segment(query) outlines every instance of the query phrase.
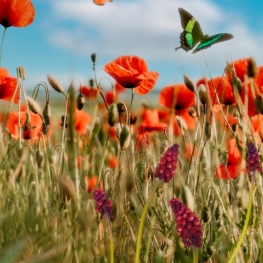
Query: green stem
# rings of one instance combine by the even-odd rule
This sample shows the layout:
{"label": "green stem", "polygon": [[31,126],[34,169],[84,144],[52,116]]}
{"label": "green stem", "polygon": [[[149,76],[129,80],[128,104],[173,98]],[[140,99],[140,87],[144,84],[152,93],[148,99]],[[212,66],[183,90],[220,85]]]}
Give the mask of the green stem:
{"label": "green stem", "polygon": [[252,207],[253,203],[253,199],[256,186],[255,187],[255,182],[253,179],[252,184],[249,197],[248,209],[247,210],[246,217],[243,229],[236,246],[235,247],[231,257],[230,258],[228,262],[229,263],[233,262],[234,261],[237,254],[241,246],[246,234],[249,222],[251,215]]}
{"label": "green stem", "polygon": [[194,246],[192,246],[193,250],[193,263],[198,263],[198,248]]}
{"label": "green stem", "polygon": [[105,217],[108,229],[110,241],[110,263],[114,263],[114,247],[113,238],[111,226],[110,220],[108,216]]}
{"label": "green stem", "polygon": [[2,59],[2,54],[4,41],[6,33],[6,26],[4,29],[1,45],[0,52],[0,68],[2,64],[1,65]]}
{"label": "green stem", "polygon": [[150,206],[152,200],[156,193],[156,190],[160,184],[160,182],[158,182],[154,187],[146,203],[145,204],[142,215],[140,221],[140,223],[138,233],[136,249],[135,262],[136,263],[140,263],[140,257],[141,243],[143,230],[144,224],[145,219],[146,219],[148,207]]}

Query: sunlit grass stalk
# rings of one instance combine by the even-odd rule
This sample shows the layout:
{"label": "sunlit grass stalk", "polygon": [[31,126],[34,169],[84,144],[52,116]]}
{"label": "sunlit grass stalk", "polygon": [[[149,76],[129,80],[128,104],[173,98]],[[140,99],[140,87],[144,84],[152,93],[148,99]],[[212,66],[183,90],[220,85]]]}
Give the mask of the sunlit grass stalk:
{"label": "sunlit grass stalk", "polygon": [[105,217],[108,229],[110,242],[110,263],[114,263],[114,245],[112,232],[111,223],[109,218],[106,214],[106,217]]}
{"label": "sunlit grass stalk", "polygon": [[228,262],[229,263],[233,262],[234,261],[239,250],[244,240],[248,227],[249,221],[251,217],[253,202],[254,195],[256,187],[255,182],[255,171],[253,171],[252,176],[252,183],[249,196],[249,201],[246,215],[245,222],[243,227],[242,232],[235,247],[231,256]]}
{"label": "sunlit grass stalk", "polygon": [[104,146],[102,158],[101,157],[101,162],[99,172],[98,183],[100,182],[102,175],[102,171],[104,166],[104,162],[105,156],[106,151],[109,140],[110,134],[110,128],[108,134],[108,135]]}
{"label": "sunlit grass stalk", "polygon": [[139,229],[138,232],[136,248],[135,263],[140,263],[140,259],[141,243],[143,231],[144,224],[147,214],[148,207],[149,207],[152,201],[156,194],[156,190],[160,184],[161,183],[160,181],[156,183],[156,184],[152,190],[152,191],[146,203],[145,204],[142,215],[140,221]]}

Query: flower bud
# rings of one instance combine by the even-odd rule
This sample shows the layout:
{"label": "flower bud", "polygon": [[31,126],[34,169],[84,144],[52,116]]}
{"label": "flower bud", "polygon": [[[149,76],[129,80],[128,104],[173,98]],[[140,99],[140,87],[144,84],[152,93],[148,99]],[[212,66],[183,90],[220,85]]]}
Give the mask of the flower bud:
{"label": "flower bud", "polygon": [[195,86],[193,82],[192,81],[188,76],[184,75],[184,82],[186,86],[190,91],[195,92]]}
{"label": "flower bud", "polygon": [[209,122],[206,122],[205,125],[205,134],[207,139],[209,140],[211,137],[211,126]]}
{"label": "flower bud", "polygon": [[120,133],[120,147],[122,151],[123,151],[127,149],[129,145],[131,137],[130,133],[130,129],[129,126],[125,125],[122,128],[121,132]]}
{"label": "flower bud", "polygon": [[49,83],[53,89],[60,93],[64,93],[63,87],[61,85],[55,78],[50,75],[47,75],[47,78]]}
{"label": "flower bud", "polygon": [[190,107],[189,109],[188,107],[188,114],[193,118],[197,118],[197,113],[194,107]]}
{"label": "flower bud", "polygon": [[79,93],[76,100],[76,105],[78,110],[81,110],[83,107],[85,103],[85,99],[82,93]]}
{"label": "flower bud", "polygon": [[206,223],[210,222],[211,218],[211,214],[210,209],[206,206],[204,206],[201,212],[201,217],[204,223]]}
{"label": "flower bud", "polygon": [[257,67],[255,60],[252,58],[250,58],[248,62],[247,71],[247,75],[252,78],[256,75],[258,70]]}
{"label": "flower bud", "polygon": [[96,62],[97,58],[97,54],[96,53],[92,53],[91,55],[91,59],[94,65]]}
{"label": "flower bud", "polygon": [[35,102],[32,98],[28,97],[27,96],[27,100],[29,108],[33,113],[41,115],[41,111],[39,106],[36,101]]}
{"label": "flower bud", "polygon": [[204,106],[207,102],[207,92],[206,88],[202,83],[199,87],[199,99],[200,101]]}
{"label": "flower bud", "polygon": [[22,80],[25,80],[26,79],[26,75],[25,68],[22,66],[20,66],[16,68],[18,75]]}
{"label": "flower bud", "polygon": [[109,106],[108,115],[108,122],[111,127],[113,127],[117,121],[118,117],[118,114],[117,105],[114,103]]}
{"label": "flower bud", "polygon": [[90,79],[89,82],[90,89],[91,88],[95,87],[94,86],[94,79]]}
{"label": "flower bud", "polygon": [[61,201],[64,202],[68,201],[74,198],[75,194],[75,188],[74,184],[70,178],[71,177],[66,176],[62,176],[60,180],[60,189]]}

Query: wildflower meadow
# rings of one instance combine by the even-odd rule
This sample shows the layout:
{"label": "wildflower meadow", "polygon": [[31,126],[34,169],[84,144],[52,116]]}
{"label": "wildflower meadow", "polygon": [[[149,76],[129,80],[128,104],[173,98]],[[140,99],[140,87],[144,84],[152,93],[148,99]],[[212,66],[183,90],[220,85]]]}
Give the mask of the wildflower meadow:
{"label": "wildflower meadow", "polygon": [[[8,47],[4,45],[5,35],[11,27],[25,27],[33,23],[36,15],[35,9],[31,0],[0,0],[0,22],[3,33],[0,50],[0,192],[0,263],[38,263],[42,262],[75,263],[133,262],[137,263],[238,262],[263,262],[263,184],[262,180],[263,100],[263,66],[259,66],[254,58],[250,57],[226,62],[223,75],[202,77],[195,83],[185,74],[183,83],[169,83],[157,92],[154,90],[160,74],[150,67],[142,57],[128,54],[118,57],[104,65],[105,76],[113,78],[110,91],[105,89],[97,77],[97,63],[101,54],[91,53],[90,64],[94,74],[86,85],[75,79],[65,87],[60,84],[60,80],[51,74],[37,83],[32,91],[25,87],[26,69],[15,64],[17,75],[12,77],[1,61],[2,55]],[[186,51],[191,50],[199,42],[194,54],[216,43],[232,39],[233,35],[225,33],[209,37],[203,34],[198,22],[185,10],[180,8],[182,30],[180,47]],[[96,5],[111,5],[110,1],[93,0]],[[148,99],[149,92],[157,95]],[[141,96],[145,99],[141,102],[137,99]]]}

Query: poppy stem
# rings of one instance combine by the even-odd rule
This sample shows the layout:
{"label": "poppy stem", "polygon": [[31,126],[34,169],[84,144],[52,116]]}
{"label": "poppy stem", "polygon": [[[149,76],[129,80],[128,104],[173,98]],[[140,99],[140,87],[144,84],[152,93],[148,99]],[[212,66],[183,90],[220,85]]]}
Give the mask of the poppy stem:
{"label": "poppy stem", "polygon": [[1,44],[0,53],[0,68],[2,64],[1,65],[2,59],[2,53],[4,41],[6,33],[6,27],[4,27],[4,30]]}
{"label": "poppy stem", "polygon": [[130,104],[128,116],[128,125],[130,125],[130,118],[132,106],[133,101],[134,97],[134,88],[132,88],[132,92]]}

